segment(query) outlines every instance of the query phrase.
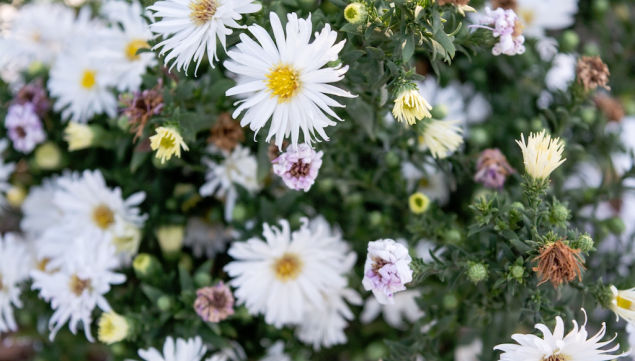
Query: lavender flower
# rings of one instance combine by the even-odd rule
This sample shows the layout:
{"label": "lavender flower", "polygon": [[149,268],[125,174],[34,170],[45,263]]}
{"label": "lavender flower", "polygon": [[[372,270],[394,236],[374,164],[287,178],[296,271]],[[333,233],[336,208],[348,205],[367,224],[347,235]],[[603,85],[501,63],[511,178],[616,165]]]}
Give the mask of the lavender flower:
{"label": "lavender flower", "polygon": [[40,79],[23,86],[17,94],[13,102],[17,104],[23,105],[29,103],[33,106],[35,113],[40,117],[44,116],[50,108],[50,102],[47,96],[41,80]]}
{"label": "lavender flower", "polygon": [[213,287],[205,287],[197,290],[197,297],[194,304],[194,307],[197,313],[203,320],[216,323],[221,321],[234,314],[233,306],[234,304],[234,298],[228,286],[226,286],[222,281]]}
{"label": "lavender flower", "polygon": [[492,49],[492,54],[496,56],[501,54],[510,55],[515,55],[525,53],[524,41],[524,37],[521,33],[521,26],[517,15],[513,10],[500,8],[491,10],[488,6],[485,10],[485,14],[478,17],[479,25],[471,25],[470,27],[484,28],[492,31],[493,37],[498,38],[498,42]]}
{"label": "lavender flower", "polygon": [[368,253],[364,269],[364,276],[362,283],[366,290],[371,290],[380,304],[390,304],[394,303],[393,294],[406,289],[405,284],[412,280],[412,271],[409,266],[412,260],[408,253],[407,248],[391,239],[382,239],[368,243]]}
{"label": "lavender flower", "polygon": [[9,137],[13,144],[15,150],[27,153],[31,152],[36,146],[44,141],[46,137],[40,120],[35,112],[34,107],[30,102],[23,104],[17,104],[11,105],[5,120],[5,127],[7,128]]}
{"label": "lavender flower", "polygon": [[296,147],[290,146],[287,150],[272,161],[274,173],[282,178],[285,184],[291,189],[308,191],[311,187],[317,177],[320,168],[322,164],[323,151],[316,152],[307,144],[301,144]]}
{"label": "lavender flower", "polygon": [[509,164],[505,156],[497,149],[486,149],[480,155],[477,162],[477,171],[474,177],[474,181],[482,183],[486,187],[496,189],[502,189],[508,175],[515,173],[515,171]]}

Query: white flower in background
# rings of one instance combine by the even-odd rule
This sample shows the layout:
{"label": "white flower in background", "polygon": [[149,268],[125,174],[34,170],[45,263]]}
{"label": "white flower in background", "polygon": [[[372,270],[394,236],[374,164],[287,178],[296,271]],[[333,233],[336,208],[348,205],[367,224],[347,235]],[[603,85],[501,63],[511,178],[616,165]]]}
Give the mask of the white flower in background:
{"label": "white flower in background", "polygon": [[4,151],[8,148],[8,141],[5,139],[0,139],[0,207],[4,205],[6,202],[4,195],[11,187],[9,179],[15,167],[15,163],[5,163],[3,156]]}
{"label": "white flower in background", "polygon": [[112,71],[108,69],[110,65],[96,52],[87,51],[83,46],[77,46],[59,56],[59,59],[52,68],[47,86],[52,97],[57,98],[54,104],[54,110],[61,113],[64,120],[70,120],[74,122],[86,123],[95,115],[105,113],[110,117],[115,117],[117,110],[117,100],[109,88],[117,83]]}
{"label": "white flower in background", "polygon": [[394,304],[393,294],[397,292],[406,290],[405,284],[412,281],[412,271],[409,266],[412,260],[405,246],[390,239],[381,239],[369,243],[367,256],[364,268],[364,277],[362,281],[365,290],[371,290],[380,304]]}
{"label": "white flower in background", "polygon": [[401,166],[401,173],[407,184],[406,188],[411,193],[416,191],[423,193],[431,200],[435,200],[441,205],[448,203],[450,192],[450,186],[448,178],[444,173],[444,172],[430,164],[425,164],[420,168],[408,161],[404,161]]}
{"label": "white flower in background", "polygon": [[556,1],[546,0],[517,0],[517,8],[516,12],[523,25],[523,32],[526,36],[538,38],[544,37],[547,30],[558,30],[566,28],[573,25],[575,15],[578,9],[578,0],[560,0]]}
{"label": "white flower in background", "polygon": [[21,289],[21,283],[28,278],[31,264],[28,260],[30,258],[24,241],[11,233],[4,234],[4,237],[0,234],[0,334],[17,330],[17,324],[14,317],[13,307],[22,308],[22,303],[20,299]]}
{"label": "white flower in background", "polygon": [[468,344],[459,346],[455,349],[454,358],[455,361],[479,361],[481,353],[482,353],[483,345],[482,341],[480,339],[476,339]]}
{"label": "white flower in background", "polygon": [[59,189],[58,184],[58,179],[62,177],[70,179],[79,177],[77,173],[67,174],[61,176],[48,178],[44,179],[41,185],[31,187],[28,194],[21,207],[23,215],[20,225],[21,230],[24,232],[29,240],[35,240],[42,236],[46,230],[62,223],[63,217],[63,212],[55,205],[54,198],[55,192]]}
{"label": "white flower in background", "polygon": [[500,361],[515,361],[522,360],[526,361],[563,360],[574,360],[599,361],[612,360],[629,354],[629,352],[618,354],[612,353],[619,349],[619,344],[606,349],[600,349],[609,345],[614,339],[604,342],[600,342],[606,331],[606,325],[602,323],[602,328],[593,336],[587,339],[586,321],[580,328],[575,320],[572,320],[573,328],[568,334],[564,336],[564,322],[558,315],[556,319],[556,324],[553,334],[544,323],[534,326],[543,333],[543,338],[529,334],[515,334],[511,337],[519,344],[503,344],[495,346],[494,349],[504,352],[500,355]]}
{"label": "white flower in background", "polygon": [[428,263],[433,261],[432,254],[436,257],[440,256],[443,252],[447,251],[445,247],[439,247],[434,243],[430,241],[425,239],[421,239],[415,246],[415,252],[418,258],[421,258],[424,262]]}
{"label": "white flower in background", "polygon": [[[635,348],[635,325],[634,325],[630,323],[626,325],[626,330],[628,334],[628,342],[631,349]],[[635,360],[635,356],[632,356],[632,359]]]}
{"label": "white flower in background", "polygon": [[547,88],[551,91],[566,91],[575,79],[576,75],[576,57],[570,54],[560,53],[553,58],[552,66],[546,74],[545,81]]}
{"label": "white flower in background", "polygon": [[171,337],[167,337],[164,344],[162,352],[154,348],[150,348],[145,350],[139,350],[138,355],[145,361],[201,361],[207,350],[203,343],[201,338],[197,336],[196,338],[187,339],[177,338],[176,341]]}
{"label": "white flower in background", "polygon": [[261,5],[250,0],[167,0],[156,2],[147,9],[154,11],[154,16],[162,18],[150,25],[152,32],[162,36],[164,40],[155,46],[155,49],[162,48],[160,55],[168,53],[164,60],[166,65],[172,62],[171,67],[176,66],[177,70],[183,69],[187,72],[190,62],[195,60],[197,69],[206,52],[210,65],[219,60],[216,54],[217,42],[217,37],[224,49],[226,48],[226,36],[232,34],[232,28],[244,28],[236,21],[241,19],[242,15],[257,12],[261,9]]}
{"label": "white flower in background", "polygon": [[[231,153],[223,152],[224,159],[220,164],[208,158],[202,159],[203,163],[207,168],[206,181],[201,187],[199,191],[202,196],[213,196],[225,202],[225,219],[229,221],[232,217],[233,210],[238,197],[237,184],[250,192],[257,192],[260,188],[257,179],[257,160],[250,152],[249,148],[245,148],[239,145]],[[207,153],[214,153],[216,148],[210,147]]]}
{"label": "white flower in background", "polygon": [[236,342],[230,342],[230,345],[211,355],[211,357],[207,358],[206,361],[243,361],[247,359],[244,349]]}
{"label": "white flower in background", "polygon": [[539,39],[536,43],[536,49],[540,56],[541,60],[546,62],[551,61],[558,52],[558,43],[556,39],[549,37],[544,37]]}
{"label": "white flower in background", "polygon": [[451,120],[458,120],[462,124],[480,123],[490,116],[492,111],[491,106],[482,94],[475,91],[474,86],[468,83],[462,84],[456,81],[451,82],[445,86],[441,86],[438,82],[436,78],[429,76],[423,81],[417,83],[421,95],[428,100],[433,109],[435,116],[440,119]]}
{"label": "white flower in background", "polygon": [[210,223],[201,218],[193,217],[188,220],[185,230],[185,234],[183,244],[191,248],[193,253],[197,257],[202,257],[213,258],[216,254],[224,252],[228,244],[237,238],[239,233],[231,227],[223,225],[219,223],[215,224]]}
{"label": "white flower in background", "polygon": [[52,259],[47,270],[34,270],[30,273],[33,280],[32,288],[39,291],[39,296],[50,303],[54,312],[49,321],[50,339],[53,340],[58,331],[68,322],[71,333],[76,334],[78,325],[82,324],[87,340],[94,342],[90,329],[92,321],[92,312],[96,307],[105,312],[111,311],[110,305],[104,296],[110,291],[111,285],[122,284],[126,279],[123,274],[114,273],[114,269],[118,266],[114,245],[103,241],[97,237],[82,237],[76,236],[69,240],[67,235],[67,251],[56,259]]}
{"label": "white flower in background", "polygon": [[311,225],[309,219],[303,218],[301,228],[291,233],[288,221],[280,220],[280,228],[263,224],[263,236],[265,240],[255,237],[243,242],[234,242],[227,253],[235,260],[225,266],[224,270],[232,277],[231,283],[236,289],[234,294],[240,304],[244,304],[252,315],[264,314],[266,322],[279,328],[285,325],[302,323],[310,310],[324,306],[323,295],[335,290],[342,290],[348,282],[342,272],[350,253],[346,242],[342,240],[340,235],[323,226],[317,227]]}
{"label": "white flower in background", "polygon": [[375,297],[371,297],[367,298],[362,312],[360,318],[362,323],[369,323],[376,319],[381,313],[387,324],[396,329],[404,329],[408,323],[414,323],[425,314],[420,309],[416,302],[416,298],[420,296],[420,291],[416,290],[407,290],[396,294],[393,296],[394,304],[380,304]]}
{"label": "white flower in background", "polygon": [[[157,63],[154,52],[145,52],[137,54],[138,50],[151,47],[148,43],[153,36],[147,23],[143,16],[143,9],[137,1],[130,3],[120,0],[109,0],[101,8],[102,14],[114,24],[111,28],[113,34],[108,45],[109,49],[112,52],[104,55],[113,61],[113,69],[118,74],[116,84],[119,91],[138,91],[147,68],[155,66]],[[121,31],[117,25],[121,25]]]}
{"label": "white flower in background", "polygon": [[275,41],[270,37],[265,29],[258,25],[254,25],[247,27],[258,42],[245,35],[241,35],[241,42],[234,48],[228,51],[229,59],[224,64],[228,70],[239,75],[237,85],[226,92],[227,96],[238,96],[244,98],[236,103],[238,107],[231,116],[237,118],[244,112],[240,126],[250,125],[251,130],[259,132],[271,117],[266,142],[275,136],[275,144],[281,149],[284,138],[290,136],[292,145],[298,145],[300,131],[302,131],[304,142],[310,145],[317,133],[320,139],[329,140],[324,128],[337,124],[329,118],[341,120],[330,107],[344,107],[329,96],[354,97],[352,94],[329,84],[343,79],[349,66],[324,67],[327,63],[336,61],[345,41],[335,43],[338,35],[327,23],[320,32],[316,32],[314,42],[309,42],[312,30],[311,19],[299,19],[295,13],[287,14],[286,34],[277,15],[271,11],[270,19]]}
{"label": "white flower in background", "polygon": [[291,361],[291,357],[284,352],[285,345],[282,341],[278,341],[272,345],[268,348],[265,356],[258,361]]}
{"label": "white flower in background", "polygon": [[426,123],[423,133],[420,137],[420,144],[429,150],[434,158],[443,159],[449,156],[460,147],[463,142],[462,129],[459,125],[459,121],[455,120],[432,120]]}

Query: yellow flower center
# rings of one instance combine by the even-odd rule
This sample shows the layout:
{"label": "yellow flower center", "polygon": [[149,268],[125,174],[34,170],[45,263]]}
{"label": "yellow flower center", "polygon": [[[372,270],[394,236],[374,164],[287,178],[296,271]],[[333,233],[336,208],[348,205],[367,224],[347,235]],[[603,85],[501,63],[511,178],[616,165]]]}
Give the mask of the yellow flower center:
{"label": "yellow flower center", "polygon": [[620,309],[621,308],[629,310],[633,309],[633,302],[620,296],[618,296],[616,297],[617,305]]}
{"label": "yellow flower center", "polygon": [[267,86],[271,91],[273,96],[278,96],[278,102],[283,103],[290,100],[297,92],[301,85],[298,71],[287,65],[278,65],[272,69],[270,73],[266,75],[267,79]]}
{"label": "yellow flower center", "polygon": [[176,146],[175,145],[175,137],[170,134],[167,133],[162,137],[161,138],[159,147],[165,149],[171,149]]}
{"label": "yellow flower center", "polygon": [[212,19],[216,12],[217,8],[217,4],[215,0],[195,0],[190,3],[189,7],[191,11],[190,14],[190,18],[195,25],[200,26],[205,24]]}
{"label": "yellow flower center", "polygon": [[146,49],[150,47],[146,40],[140,39],[134,39],[127,44],[125,52],[128,59],[128,60],[133,61],[139,60],[140,56],[140,55],[137,54],[138,50],[142,49]]}
{"label": "yellow flower center", "polygon": [[277,259],[273,265],[273,269],[277,278],[281,281],[285,282],[287,281],[296,279],[299,275],[302,268],[302,263],[298,256],[294,254],[289,253],[285,253],[278,259]]}
{"label": "yellow flower center", "polygon": [[38,262],[37,267],[38,270],[44,272],[46,271],[46,268],[51,259],[48,258],[44,258]]}
{"label": "yellow flower center", "polygon": [[531,9],[521,9],[519,12],[520,17],[523,21],[526,26],[528,26],[533,23],[533,22],[535,18],[535,14],[533,10]]}
{"label": "yellow flower center", "polygon": [[81,78],[80,83],[83,88],[90,89],[94,87],[96,83],[96,71],[92,70],[84,70]]}
{"label": "yellow flower center", "polygon": [[100,228],[104,230],[110,227],[114,222],[114,214],[105,204],[99,204],[93,211],[93,220],[96,225]]}
{"label": "yellow flower center", "polygon": [[76,275],[74,274],[71,278],[70,284],[70,288],[73,293],[78,296],[82,294],[84,290],[91,288],[91,284],[90,280],[85,280],[80,278]]}

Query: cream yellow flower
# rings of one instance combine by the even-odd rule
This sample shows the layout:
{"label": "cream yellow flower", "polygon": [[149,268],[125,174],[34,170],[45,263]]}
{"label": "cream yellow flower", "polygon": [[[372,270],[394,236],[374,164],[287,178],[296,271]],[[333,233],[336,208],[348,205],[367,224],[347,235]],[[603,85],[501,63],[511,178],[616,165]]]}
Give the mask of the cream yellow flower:
{"label": "cream yellow flower", "polygon": [[98,322],[98,338],[100,342],[107,344],[112,344],[124,340],[128,335],[130,328],[128,321],[123,316],[111,311],[112,312],[103,313]]}
{"label": "cream yellow flower", "polygon": [[539,133],[530,133],[526,143],[523,135],[521,133],[521,140],[516,140],[522,151],[524,162],[526,172],[534,179],[545,179],[558,167],[566,160],[561,157],[564,149],[564,143],[558,138],[553,138],[544,130]]}
{"label": "cream yellow flower", "polygon": [[161,164],[168,160],[175,154],[179,159],[181,156],[181,148],[187,152],[189,149],[177,129],[173,127],[160,127],[156,129],[156,134],[150,137],[151,145],[152,150],[156,150],[156,158],[161,159]]}
{"label": "cream yellow flower", "polygon": [[6,197],[7,201],[12,207],[19,208],[25,200],[27,193],[24,187],[19,185],[15,185],[10,187],[6,193]]}
{"label": "cream yellow flower", "polygon": [[416,192],[409,197],[409,206],[411,211],[416,214],[420,214],[425,212],[428,210],[430,203],[430,199],[424,194],[420,192]]}
{"label": "cream yellow flower", "polygon": [[463,143],[462,130],[458,125],[459,121],[453,120],[433,120],[427,124],[425,129],[419,140],[420,144],[430,149],[430,151],[434,158],[443,159],[459,148],[459,146]]}
{"label": "cream yellow flower", "polygon": [[76,122],[70,122],[67,126],[64,131],[64,139],[68,144],[68,151],[74,151],[84,149],[90,147],[93,143],[94,137],[94,133],[93,129],[89,126],[85,124],[81,124]]}
{"label": "cream yellow flower", "polygon": [[617,318],[621,317],[625,319],[627,322],[635,324],[635,287],[627,290],[618,290],[615,286],[611,285],[610,288],[613,294],[613,297],[611,301],[610,309],[616,314]]}
{"label": "cream yellow flower", "polygon": [[155,232],[159,242],[159,244],[163,252],[168,253],[175,253],[181,250],[184,237],[184,227],[180,225],[169,225],[160,227]]}
{"label": "cream yellow flower", "polygon": [[399,122],[407,121],[409,125],[415,124],[417,120],[431,117],[430,111],[432,108],[430,104],[420,95],[418,88],[413,88],[401,91],[393,103],[395,103],[393,108],[392,113]]}
{"label": "cream yellow flower", "polygon": [[350,23],[355,24],[359,24],[363,22],[367,19],[368,13],[366,7],[363,3],[357,2],[353,2],[345,7],[344,12],[344,16],[346,20]]}

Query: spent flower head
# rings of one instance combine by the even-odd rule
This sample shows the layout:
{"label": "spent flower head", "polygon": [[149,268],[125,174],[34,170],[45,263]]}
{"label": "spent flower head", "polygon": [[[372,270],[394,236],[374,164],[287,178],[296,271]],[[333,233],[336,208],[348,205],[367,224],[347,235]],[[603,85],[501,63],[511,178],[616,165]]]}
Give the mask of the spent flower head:
{"label": "spent flower head", "polygon": [[196,295],[196,299],[194,303],[194,309],[201,318],[206,321],[216,323],[221,321],[234,314],[234,298],[231,291],[228,286],[221,281],[216,286],[210,287],[204,287],[197,290]]}
{"label": "spent flower head", "polygon": [[550,281],[555,288],[564,283],[568,283],[577,277],[581,282],[582,278],[582,271],[585,269],[583,265],[583,260],[580,254],[581,250],[571,248],[562,240],[557,240],[554,242],[549,242],[540,248],[540,254],[531,261],[537,261],[537,266],[532,269],[540,276],[539,285]]}
{"label": "spent flower head", "polygon": [[419,120],[432,117],[430,111],[432,108],[430,104],[424,99],[415,84],[401,89],[394,101],[394,106],[392,112],[393,116],[400,122],[406,121],[408,125],[414,125],[418,119]]}
{"label": "spent flower head", "polygon": [[390,239],[382,239],[368,243],[368,253],[364,268],[364,277],[362,281],[364,289],[372,291],[380,304],[390,304],[394,303],[393,295],[397,292],[406,290],[405,284],[411,281],[413,272],[410,266],[412,260],[405,246]]}
{"label": "spent flower head", "polygon": [[576,69],[578,82],[582,84],[583,88],[587,91],[595,90],[598,87],[602,87],[608,90],[611,90],[608,85],[610,73],[608,67],[599,56],[583,56],[578,59]]}
{"label": "spent flower head", "polygon": [[314,183],[322,163],[323,151],[317,152],[311,148],[308,144],[301,144],[297,146],[291,146],[284,152],[272,161],[273,168],[273,172],[282,178],[285,184],[291,189],[308,191]]}

